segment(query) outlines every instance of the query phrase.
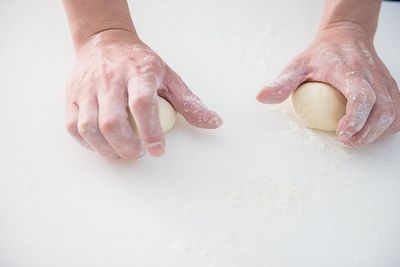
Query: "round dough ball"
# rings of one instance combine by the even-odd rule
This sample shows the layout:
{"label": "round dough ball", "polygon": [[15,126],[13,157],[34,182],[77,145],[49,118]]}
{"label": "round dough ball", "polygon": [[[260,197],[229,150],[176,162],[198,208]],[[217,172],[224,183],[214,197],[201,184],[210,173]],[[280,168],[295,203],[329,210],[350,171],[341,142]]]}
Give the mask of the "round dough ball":
{"label": "round dough ball", "polygon": [[328,84],[319,82],[310,82],[302,84],[292,95],[291,100],[293,109],[298,120],[307,127],[314,129],[325,131],[335,131],[340,120],[346,114],[346,106],[347,100],[337,89]]}
{"label": "round dough ball", "polygon": [[[163,131],[165,133],[172,129],[175,123],[177,117],[177,113],[173,107],[168,101],[161,97],[157,96],[158,100],[159,108],[159,114],[161,127]],[[131,112],[128,112],[129,116],[128,118],[131,125],[135,132],[136,130],[137,132],[137,128],[133,118]]]}

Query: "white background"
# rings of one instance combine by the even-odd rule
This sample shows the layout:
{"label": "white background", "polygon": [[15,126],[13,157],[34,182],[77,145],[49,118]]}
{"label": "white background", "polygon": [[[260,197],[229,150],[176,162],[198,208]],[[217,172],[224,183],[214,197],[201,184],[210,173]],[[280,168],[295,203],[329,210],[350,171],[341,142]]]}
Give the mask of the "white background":
{"label": "white background", "polygon": [[[143,39],[167,61],[205,102],[223,116],[225,123],[221,129],[214,131],[193,129],[180,118],[175,129],[167,135],[167,154],[159,160],[147,156],[136,162],[110,161],[82,148],[64,130],[64,83],[73,66],[74,57],[66,21],[60,1],[44,1],[0,1],[0,93],[0,266],[191,266],[239,267],[320,266],[373,266],[400,267],[400,135],[394,136],[378,144],[362,149],[345,149],[332,136],[303,129],[293,119],[287,104],[270,107],[257,103],[254,98],[260,87],[273,79],[289,59],[305,48],[317,29],[322,10],[322,1],[264,0],[230,1],[139,0],[130,2],[136,26]],[[384,3],[376,43],[378,51],[396,79],[400,82],[400,59],[399,46],[400,4]]]}

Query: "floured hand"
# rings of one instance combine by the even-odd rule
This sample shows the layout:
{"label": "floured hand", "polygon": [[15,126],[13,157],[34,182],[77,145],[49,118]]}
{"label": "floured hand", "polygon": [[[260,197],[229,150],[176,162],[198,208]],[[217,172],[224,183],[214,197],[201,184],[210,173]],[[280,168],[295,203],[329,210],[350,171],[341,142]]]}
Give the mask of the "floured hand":
{"label": "floured hand", "polygon": [[282,102],[289,97],[292,92],[304,82],[317,81],[328,83],[340,90],[347,100],[346,114],[341,120],[336,131],[337,138],[347,145],[352,146],[368,145],[380,139],[400,131],[400,94],[397,84],[377,54],[374,48],[372,38],[368,38],[363,29],[350,22],[343,22],[320,32],[309,48],[295,58],[283,71],[274,83],[266,87],[258,94],[257,99],[262,102],[272,104]]}
{"label": "floured hand", "polygon": [[[159,156],[164,153],[165,137],[160,125],[158,109],[157,94],[169,101],[178,112],[193,126],[204,128],[217,128],[222,124],[222,120],[215,112],[211,111],[204,106],[198,97],[191,92],[177,74],[165,64],[163,60],[142,42],[138,39],[137,35],[128,31],[114,29],[101,32],[88,39],[77,52],[77,59],[76,66],[68,83],[66,93],[67,117],[67,128],[69,132],[79,143],[88,148],[94,150],[107,157],[134,159],[143,155],[146,149],[151,156]],[[138,133],[133,132],[128,120],[127,106],[136,122]]]}

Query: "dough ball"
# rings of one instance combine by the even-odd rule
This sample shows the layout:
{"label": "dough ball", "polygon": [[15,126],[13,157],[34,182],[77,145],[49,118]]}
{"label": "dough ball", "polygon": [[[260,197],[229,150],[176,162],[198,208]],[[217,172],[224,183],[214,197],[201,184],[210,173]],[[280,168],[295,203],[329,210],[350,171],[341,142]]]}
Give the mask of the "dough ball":
{"label": "dough ball", "polygon": [[291,96],[291,101],[294,112],[298,120],[307,127],[314,129],[325,131],[335,131],[340,120],[346,114],[346,106],[347,100],[337,89],[328,84],[319,82],[309,82],[301,85]]}
{"label": "dough ball", "polygon": [[[162,129],[165,133],[172,129],[175,123],[177,117],[177,113],[170,103],[168,101],[161,97],[157,96],[158,100],[159,108],[159,114],[161,127]],[[130,111],[129,113],[128,111],[129,117],[129,121],[132,127],[136,132],[137,130],[136,125],[133,118]]]}
{"label": "dough ball", "polygon": [[160,121],[161,127],[165,133],[172,129],[176,121],[177,115],[177,113],[173,107],[168,101],[163,98],[158,96],[159,110]]}

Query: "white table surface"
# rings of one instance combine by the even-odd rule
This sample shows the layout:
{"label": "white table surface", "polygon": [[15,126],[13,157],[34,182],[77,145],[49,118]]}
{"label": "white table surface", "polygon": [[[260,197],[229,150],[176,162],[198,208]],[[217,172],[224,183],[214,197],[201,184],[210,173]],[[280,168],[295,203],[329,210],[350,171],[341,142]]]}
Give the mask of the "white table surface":
{"label": "white table surface", "polygon": [[[205,102],[223,116],[225,123],[220,130],[210,131],[191,128],[181,119],[167,137],[167,154],[161,159],[145,157],[136,162],[123,162],[107,160],[77,145],[64,129],[64,83],[73,65],[74,57],[66,21],[60,1],[18,1],[0,2],[0,82],[2,101],[0,108],[0,266],[42,266],[200,266],[231,267],[329,266],[400,267],[400,135],[395,136],[375,145],[361,149],[345,149],[331,136],[303,129],[294,121],[287,104],[271,107],[257,103],[253,98],[260,87],[275,76],[289,59],[306,47],[317,28],[323,5],[319,0],[296,1],[292,0],[271,1],[261,0],[231,1],[137,0],[130,3],[136,25],[143,39],[167,61]],[[400,32],[400,4],[384,3],[376,43],[379,53],[396,79],[400,82]]]}

